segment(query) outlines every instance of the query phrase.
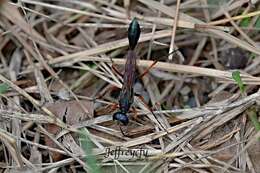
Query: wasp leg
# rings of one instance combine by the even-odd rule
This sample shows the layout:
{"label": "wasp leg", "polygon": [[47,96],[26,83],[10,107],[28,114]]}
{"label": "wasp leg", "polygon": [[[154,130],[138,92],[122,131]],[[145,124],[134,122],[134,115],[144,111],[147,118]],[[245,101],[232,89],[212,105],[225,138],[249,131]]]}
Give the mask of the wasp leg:
{"label": "wasp leg", "polygon": [[[125,133],[121,126],[119,123],[119,127],[121,132],[124,137],[130,137],[128,133],[126,132]],[[129,130],[125,130],[127,131]],[[128,126],[127,127],[128,129]]]}
{"label": "wasp leg", "polygon": [[[146,75],[149,71],[151,69],[155,66],[158,61],[156,60],[143,72],[144,73],[140,75],[139,78],[141,78]],[[168,56],[172,54],[173,54],[179,50],[177,49],[175,50],[174,50],[170,53],[166,56]]]}
{"label": "wasp leg", "polygon": [[137,120],[138,116],[137,111],[134,107],[132,107],[134,115],[133,114],[133,119],[136,120]]}
{"label": "wasp leg", "polygon": [[141,78],[147,74],[156,64],[158,61],[156,60],[146,69],[145,70],[140,76],[139,74],[139,78]]}
{"label": "wasp leg", "polygon": [[112,66],[112,69],[113,73],[114,72],[123,78],[123,74],[115,67],[113,59],[110,57],[109,57],[112,64],[111,68]]}
{"label": "wasp leg", "polygon": [[154,113],[150,108],[145,102],[144,98],[143,97],[139,95],[138,98],[142,101],[144,105],[150,112],[154,117],[156,119],[157,123],[161,129],[162,129],[168,133],[167,129],[165,128],[163,124],[159,121]]}

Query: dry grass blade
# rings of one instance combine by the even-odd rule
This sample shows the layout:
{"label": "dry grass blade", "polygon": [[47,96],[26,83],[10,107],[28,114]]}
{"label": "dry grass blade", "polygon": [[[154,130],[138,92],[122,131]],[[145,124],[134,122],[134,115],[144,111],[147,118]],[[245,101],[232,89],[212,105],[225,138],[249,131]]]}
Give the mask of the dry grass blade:
{"label": "dry grass blade", "polygon": [[55,120],[52,118],[48,116],[41,114],[33,114],[23,113],[12,111],[4,110],[0,110],[0,111],[2,118],[7,119],[19,119],[25,121],[31,121],[37,123],[41,123],[45,124],[48,123],[52,124],[55,123]]}
{"label": "dry grass blade", "polygon": [[170,53],[172,52],[177,48],[174,48],[175,35],[176,33],[177,25],[179,17],[179,13],[180,3],[181,0],[177,0],[175,15],[174,20],[172,32],[172,34],[170,46],[169,52],[170,56],[169,54],[169,60],[172,60],[173,56],[174,55]]}
{"label": "dry grass blade", "polygon": [[[161,62],[157,62],[154,66],[155,69],[158,69],[170,72],[186,73],[190,74],[194,74],[200,76],[208,76],[218,78],[229,83],[235,83],[235,82],[232,78],[232,72],[212,69],[199,67],[193,66],[188,65],[172,64]],[[245,84],[260,85],[260,79],[259,77],[255,77],[250,75],[242,74],[241,76],[243,81]],[[111,62],[109,58],[89,57],[83,57],[85,58],[80,58],[74,59],[74,63],[84,61],[88,62],[88,61],[109,62]],[[141,67],[148,67],[155,62],[149,60],[140,60],[136,63]],[[124,64],[126,60],[122,59],[115,59],[113,60],[115,64]],[[63,63],[59,66],[67,66],[67,63],[63,64]],[[86,68],[76,67],[78,68],[87,70]]]}
{"label": "dry grass blade", "polygon": [[67,124],[66,126],[62,121],[55,117],[55,115],[47,109],[46,108],[46,107],[40,105],[40,103],[36,100],[23,90],[14,84],[9,80],[4,77],[5,76],[0,75],[0,80],[5,83],[9,86],[11,87],[26,98],[37,108],[40,110],[41,109],[48,115],[52,118],[54,119],[55,124],[64,128],[67,128]]}
{"label": "dry grass blade", "polygon": [[[188,0],[167,1],[141,0],[106,1],[102,0],[87,1],[75,0],[51,1],[21,0],[16,3],[12,1],[0,1],[0,138],[0,172],[81,172],[100,169],[99,173],[106,172],[256,172],[260,169],[259,163],[260,157],[259,134],[253,125],[258,124],[257,115],[260,93],[260,64],[259,35],[259,3],[252,1],[253,6],[245,0],[216,2],[204,0],[200,1]],[[129,43],[128,37],[139,35],[138,27],[128,27],[132,20],[140,25],[141,34],[136,46],[129,46],[137,56],[137,62],[133,61],[125,66]],[[255,107],[253,123],[247,112]],[[135,59],[128,56],[128,62]],[[179,51],[172,54],[174,48]],[[89,139],[82,143],[84,137]],[[236,72],[239,78],[234,77]]]}
{"label": "dry grass blade", "polygon": [[[103,44],[91,49],[80,52],[79,52],[72,54],[59,57],[56,58],[48,62],[51,64],[65,63],[66,65],[66,62],[70,64],[75,60],[73,59],[81,58],[89,56],[107,52],[113,50],[123,47],[128,45],[128,40],[126,39],[123,39],[119,40],[108,43]],[[171,34],[171,31],[167,30],[162,30],[164,31],[160,31],[153,33],[155,34],[150,33],[141,35],[140,38],[139,42],[149,41],[152,36],[154,39],[167,37],[168,36]]]}
{"label": "dry grass blade", "polygon": [[12,157],[15,161],[18,167],[22,167],[23,166],[23,162],[20,152],[17,147],[16,140],[11,137],[7,135],[3,129],[0,129],[0,134],[2,142],[3,142],[8,149],[11,154]]}
{"label": "dry grass blade", "polygon": [[[253,47],[244,41],[239,39],[225,32],[214,29],[208,28],[204,28],[205,30],[206,31],[213,34],[218,36],[218,37],[230,42],[247,50],[256,54],[260,55],[260,51],[255,47]],[[173,12],[176,10],[171,8],[154,1],[142,0],[138,0],[141,2],[149,6],[162,12],[163,13],[172,17],[174,17]],[[185,21],[196,23],[200,25],[200,24],[204,24],[203,22],[199,20],[187,15],[183,13],[180,13],[179,16],[180,20],[187,20]]]}

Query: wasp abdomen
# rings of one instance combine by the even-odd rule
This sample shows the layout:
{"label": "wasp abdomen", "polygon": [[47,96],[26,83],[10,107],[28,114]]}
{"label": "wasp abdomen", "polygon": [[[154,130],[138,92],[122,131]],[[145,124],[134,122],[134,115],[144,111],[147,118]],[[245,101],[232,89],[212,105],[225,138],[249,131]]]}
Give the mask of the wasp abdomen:
{"label": "wasp abdomen", "polygon": [[136,18],[134,18],[130,24],[128,30],[128,32],[129,46],[132,51],[136,46],[139,39],[141,30],[140,29],[139,23],[138,23]]}

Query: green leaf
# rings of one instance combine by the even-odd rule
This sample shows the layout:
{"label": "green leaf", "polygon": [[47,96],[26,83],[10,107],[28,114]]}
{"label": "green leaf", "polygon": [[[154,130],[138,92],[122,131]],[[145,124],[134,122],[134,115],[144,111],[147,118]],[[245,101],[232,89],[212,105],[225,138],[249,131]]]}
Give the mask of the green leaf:
{"label": "green leaf", "polygon": [[250,23],[250,18],[246,18],[242,19],[242,20],[240,24],[240,26],[244,27],[248,27]]}
{"label": "green leaf", "polygon": [[243,94],[245,89],[242,79],[241,81],[240,72],[239,71],[236,71],[232,72],[232,77],[238,85],[240,89],[240,90]]}
{"label": "green leaf", "polygon": [[84,75],[86,72],[86,70],[80,69],[79,72],[80,76]]}
{"label": "green leaf", "polygon": [[255,28],[260,29],[260,18],[259,16],[255,24]]}
{"label": "green leaf", "polygon": [[87,62],[86,65],[87,65],[91,68],[95,68],[96,66],[96,64],[92,62]]}
{"label": "green leaf", "polygon": [[3,94],[7,92],[9,88],[9,87],[6,83],[2,83],[1,85],[0,83],[0,94]]}
{"label": "green leaf", "polygon": [[254,59],[256,58],[256,54],[255,53],[251,53],[249,57],[249,58],[253,60]]}
{"label": "green leaf", "polygon": [[250,119],[254,126],[256,130],[256,131],[260,131],[260,124],[258,120],[256,112],[257,112],[255,107],[251,108],[251,109],[247,111],[247,115],[248,114]]}
{"label": "green leaf", "polygon": [[90,169],[90,173],[100,173],[100,169],[99,168],[97,165],[97,161],[94,155],[92,154],[93,144],[89,137],[88,132],[84,127],[80,132],[80,141],[82,148],[84,151],[86,155],[86,163],[89,167]]}

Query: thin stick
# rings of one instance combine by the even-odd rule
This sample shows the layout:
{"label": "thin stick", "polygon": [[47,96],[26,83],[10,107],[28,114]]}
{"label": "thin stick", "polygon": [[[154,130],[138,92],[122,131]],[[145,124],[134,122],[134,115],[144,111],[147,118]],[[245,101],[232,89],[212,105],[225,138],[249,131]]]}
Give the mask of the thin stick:
{"label": "thin stick", "polygon": [[37,108],[42,110],[48,115],[52,118],[54,119],[54,124],[56,124],[58,126],[65,128],[67,128],[67,125],[62,121],[58,118],[50,111],[44,106],[41,106],[41,104],[26,92],[22,89],[9,80],[5,78],[5,77],[0,74],[0,81],[2,81],[2,82],[7,84],[7,85],[15,90],[20,94],[26,98]]}
{"label": "thin stick", "polygon": [[174,48],[175,37],[177,26],[179,13],[180,1],[182,0],[177,0],[176,10],[173,27],[171,41],[169,52],[170,56],[169,54],[168,60],[169,59],[170,60],[172,60],[173,56],[174,55],[170,54],[172,52],[173,52]]}
{"label": "thin stick", "polygon": [[[208,76],[218,78],[223,80],[226,82],[231,83],[235,83],[233,79],[232,78],[232,72],[213,69],[193,66],[168,63],[158,61],[154,66],[153,68],[162,70],[172,72],[186,73],[201,76]],[[255,77],[249,74],[246,75],[242,74],[241,76],[244,83],[247,84],[260,85],[260,79],[259,77]],[[102,61],[106,62],[111,63],[110,59],[109,58],[91,57],[85,57],[76,61]],[[140,60],[138,61],[137,62],[137,66],[142,67],[147,67],[151,66],[154,62],[155,61],[147,60]],[[113,60],[115,64],[125,64],[125,59],[115,59]],[[79,67],[72,67],[75,68],[79,69],[83,69],[85,68]]]}
{"label": "thin stick", "polygon": [[246,18],[255,16],[260,15],[260,11],[255,11],[257,12],[254,12],[242,15],[232,17],[227,19],[223,19],[207,23],[209,24],[207,25],[217,25],[226,23],[231,21],[238,20]]}

